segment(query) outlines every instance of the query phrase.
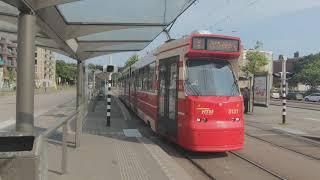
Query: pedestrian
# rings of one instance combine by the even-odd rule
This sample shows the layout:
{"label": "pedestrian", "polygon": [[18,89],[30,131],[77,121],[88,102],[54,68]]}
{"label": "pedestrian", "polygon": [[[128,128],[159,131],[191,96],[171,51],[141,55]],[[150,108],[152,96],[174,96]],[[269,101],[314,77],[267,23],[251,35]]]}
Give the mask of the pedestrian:
{"label": "pedestrian", "polygon": [[243,91],[244,106],[245,110],[243,111],[246,113],[248,113],[249,105],[249,99],[250,97],[249,92],[249,88],[247,87],[245,87]]}

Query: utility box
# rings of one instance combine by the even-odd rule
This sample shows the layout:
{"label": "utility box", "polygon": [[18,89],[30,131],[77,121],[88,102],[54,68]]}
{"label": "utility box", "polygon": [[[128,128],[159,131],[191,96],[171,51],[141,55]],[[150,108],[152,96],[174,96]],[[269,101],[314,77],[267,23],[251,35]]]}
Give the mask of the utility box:
{"label": "utility box", "polygon": [[48,171],[46,152],[44,149],[45,145],[43,142],[42,137],[28,136],[21,134],[9,132],[7,133],[0,133],[0,180],[47,180],[47,169]]}

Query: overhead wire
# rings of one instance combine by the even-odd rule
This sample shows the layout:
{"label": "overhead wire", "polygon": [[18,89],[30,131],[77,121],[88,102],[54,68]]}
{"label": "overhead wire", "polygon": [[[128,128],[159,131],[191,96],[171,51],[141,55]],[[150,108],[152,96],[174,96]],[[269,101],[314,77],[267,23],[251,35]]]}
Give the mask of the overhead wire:
{"label": "overhead wire", "polygon": [[213,25],[209,26],[208,30],[209,29],[213,29],[214,26],[216,26],[222,22],[226,22],[225,21],[232,18],[232,16],[233,16],[240,12],[244,12],[242,11],[244,10],[255,5],[256,4],[260,1],[262,0],[253,0],[251,1],[241,8],[240,8],[232,14],[224,16],[220,19],[216,21]]}

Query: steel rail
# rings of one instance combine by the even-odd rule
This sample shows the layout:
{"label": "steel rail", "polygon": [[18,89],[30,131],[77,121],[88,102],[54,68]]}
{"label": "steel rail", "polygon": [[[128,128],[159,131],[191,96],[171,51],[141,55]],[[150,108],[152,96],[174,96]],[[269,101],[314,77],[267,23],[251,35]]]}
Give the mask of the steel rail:
{"label": "steel rail", "polygon": [[237,157],[238,157],[243,160],[253,165],[266,172],[270,174],[279,179],[283,180],[287,180],[287,178],[283,177],[280,175],[270,170],[255,162],[249,159],[238,153],[234,152],[230,152],[232,151],[228,152],[228,153],[232,154]]}
{"label": "steel rail", "polygon": [[307,157],[311,159],[318,160],[320,160],[320,158],[310,155],[304,153],[293,149],[288,148],[284,146],[279,145],[270,141],[268,141],[264,139],[251,135],[247,133],[245,133],[246,135],[250,137],[261,141],[272,145],[272,146],[287,150],[288,151],[290,151],[301,155]]}
{"label": "steel rail", "polygon": [[[246,123],[245,125],[253,127],[264,131],[268,131],[279,135],[282,135],[294,138],[295,139],[300,140],[308,144],[310,144],[316,147],[320,147],[320,143],[317,141],[304,137],[300,136],[290,133],[286,133],[272,130],[268,129],[261,128],[261,127]],[[250,122],[252,122],[251,120]]]}

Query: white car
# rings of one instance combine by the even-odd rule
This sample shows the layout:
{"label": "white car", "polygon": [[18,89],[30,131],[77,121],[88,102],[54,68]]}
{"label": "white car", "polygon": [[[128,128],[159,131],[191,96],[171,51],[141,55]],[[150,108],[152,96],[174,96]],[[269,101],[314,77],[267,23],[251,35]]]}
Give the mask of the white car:
{"label": "white car", "polygon": [[305,97],[304,98],[305,101],[309,101],[318,102],[320,101],[320,93],[314,93]]}
{"label": "white car", "polygon": [[271,93],[271,98],[278,99],[280,98],[280,93],[274,92],[275,93]]}

